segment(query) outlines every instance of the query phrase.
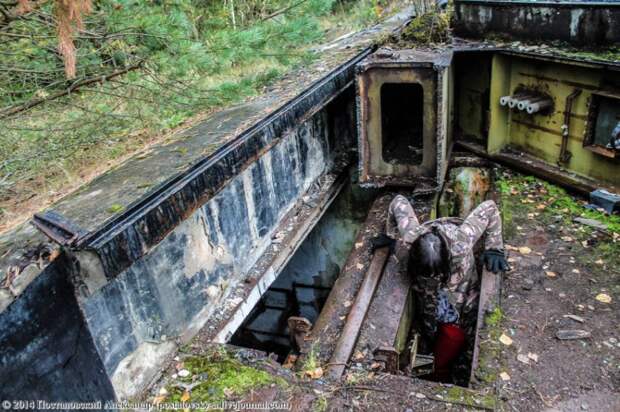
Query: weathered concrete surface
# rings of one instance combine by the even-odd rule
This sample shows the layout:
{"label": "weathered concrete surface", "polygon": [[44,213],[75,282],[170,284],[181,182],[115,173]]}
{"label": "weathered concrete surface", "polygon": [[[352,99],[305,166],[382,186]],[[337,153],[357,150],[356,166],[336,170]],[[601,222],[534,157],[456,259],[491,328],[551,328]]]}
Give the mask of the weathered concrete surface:
{"label": "weathered concrete surface", "polygon": [[[406,9],[380,25],[340,39],[317,49],[321,56],[316,63],[286,76],[263,95],[246,103],[215,113],[200,123],[153,146],[99,177],[51,207],[91,233],[89,247],[93,246],[104,260],[99,268],[109,277],[115,276],[161,241],[176,225],[207,201],[233,177],[251,164],[253,156],[260,156],[260,149],[277,142],[283,134],[305,120],[337,94],[352,80],[351,66],[340,73],[329,73],[348,61],[354,64],[356,58],[370,52],[370,48],[380,37],[397,29],[410,18],[412,10]],[[28,225],[24,224],[0,236],[0,282],[5,283],[9,269],[45,239]],[[2,292],[0,296],[0,310],[14,300],[15,295]],[[244,141],[251,143],[240,152],[229,154]],[[212,168],[215,157],[222,158],[227,152],[229,157]],[[327,74],[337,74],[331,83],[324,80]],[[166,199],[174,200],[173,204],[165,204]],[[147,218],[136,210],[149,213]],[[150,232],[143,231],[150,224]],[[288,110],[281,109],[289,103]],[[124,253],[112,255],[120,250]]]}
{"label": "weathered concrete surface", "polygon": [[98,355],[89,330],[80,311],[65,269],[72,267],[66,256],[61,255],[40,274],[30,285],[28,292],[5,310],[0,318],[0,400],[90,401],[112,399],[115,394]]}
{"label": "weathered concrete surface", "polygon": [[[328,150],[327,112],[320,112],[282,140],[224,187],[215,197],[186,219],[145,256],[98,290],[89,290],[81,299],[87,322],[107,371],[113,378],[117,392],[122,398],[136,395],[150,379],[159,366],[176,348],[175,339],[183,336],[187,330],[198,330],[227,293],[230,285],[239,283],[270,243],[273,231],[283,216],[316,179],[330,169],[335,153]],[[137,369],[143,372],[143,379],[130,372]],[[153,365],[151,373],[143,371],[146,365]]]}
{"label": "weathered concrete surface", "polygon": [[575,45],[592,47],[620,43],[620,8],[618,2],[567,2],[535,1],[510,1],[456,0],[455,5],[455,16],[454,33],[459,36],[480,38],[493,35],[501,35],[515,39],[554,41],[558,40],[568,42]]}

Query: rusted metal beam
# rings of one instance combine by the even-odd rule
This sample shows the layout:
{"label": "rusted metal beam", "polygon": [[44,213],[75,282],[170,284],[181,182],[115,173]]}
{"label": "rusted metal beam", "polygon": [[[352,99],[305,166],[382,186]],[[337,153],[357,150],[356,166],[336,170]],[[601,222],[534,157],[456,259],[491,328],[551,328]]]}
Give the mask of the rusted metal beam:
{"label": "rusted metal beam", "polygon": [[376,250],[373,257],[369,268],[362,284],[349,313],[348,317],[331,359],[328,371],[328,377],[332,379],[339,379],[342,375],[358,338],[361,326],[364,320],[373,296],[382,274],[386,262],[389,255],[389,249],[385,247]]}
{"label": "rusted metal beam", "polygon": [[359,230],[354,241],[352,249],[323,307],[319,316],[315,322],[311,332],[305,340],[296,364],[298,367],[304,364],[311,352],[321,364],[326,363],[331,357],[353,300],[362,282],[363,277],[369,266],[371,260],[370,239],[384,230],[388,207],[393,196],[387,195],[379,198],[374,201],[368,213],[366,220]]}
{"label": "rusted metal beam", "polygon": [[483,145],[469,141],[460,140],[456,142],[460,147],[470,151],[480,156],[494,161],[521,172],[536,176],[565,188],[571,191],[587,197],[589,193],[597,189],[602,188],[614,193],[619,192],[619,188],[609,184],[605,184],[570,173],[559,168],[548,164],[530,155],[523,153],[518,153],[505,149],[498,153],[493,154],[489,154]]}

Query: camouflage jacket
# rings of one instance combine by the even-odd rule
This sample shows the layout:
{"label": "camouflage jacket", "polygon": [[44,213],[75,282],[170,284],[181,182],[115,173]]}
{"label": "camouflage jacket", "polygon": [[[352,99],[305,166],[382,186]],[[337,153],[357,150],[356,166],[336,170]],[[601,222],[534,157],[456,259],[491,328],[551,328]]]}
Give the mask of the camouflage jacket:
{"label": "camouflage jacket", "polygon": [[477,305],[479,280],[474,253],[474,247],[480,238],[484,235],[484,249],[496,249],[503,250],[503,244],[500,213],[495,203],[490,200],[483,202],[470,213],[466,219],[452,218],[441,218],[420,224],[410,203],[404,196],[398,195],[392,201],[389,207],[387,226],[387,235],[395,239],[399,239],[409,246],[421,235],[429,231],[433,226],[437,227],[440,234],[445,240],[451,253],[451,274],[446,285],[440,285],[438,281],[420,274],[414,282],[414,286],[420,292],[426,292],[428,300],[432,300],[432,305],[424,305],[437,307],[437,297],[440,293],[445,296],[461,319],[466,312],[471,312]]}

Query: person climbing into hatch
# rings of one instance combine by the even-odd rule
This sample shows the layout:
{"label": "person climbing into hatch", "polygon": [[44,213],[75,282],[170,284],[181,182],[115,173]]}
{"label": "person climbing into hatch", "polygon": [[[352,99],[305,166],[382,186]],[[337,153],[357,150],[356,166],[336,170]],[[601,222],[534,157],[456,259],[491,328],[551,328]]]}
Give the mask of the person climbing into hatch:
{"label": "person climbing into hatch", "polygon": [[477,241],[484,236],[484,251],[481,256],[482,262],[490,271],[497,273],[509,270],[504,251],[500,213],[495,203],[489,199],[478,205],[465,219],[453,218],[441,218],[420,224],[410,203],[404,196],[398,195],[390,202],[386,232],[373,240],[373,249],[388,245],[392,250],[398,239],[408,248],[407,272],[413,279],[413,288],[417,314],[421,312],[423,334],[433,349],[434,359],[434,380],[449,381],[452,364],[463,351],[471,351],[474,343],[466,341],[468,336],[474,336],[479,292],[479,278],[474,251]]}

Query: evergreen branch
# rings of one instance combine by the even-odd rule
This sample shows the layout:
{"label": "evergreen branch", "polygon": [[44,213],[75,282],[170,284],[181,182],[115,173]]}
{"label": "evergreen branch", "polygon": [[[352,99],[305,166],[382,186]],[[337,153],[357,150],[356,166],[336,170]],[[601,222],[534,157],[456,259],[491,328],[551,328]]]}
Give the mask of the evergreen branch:
{"label": "evergreen branch", "polygon": [[79,90],[82,87],[103,82],[141,67],[144,61],[143,60],[114,72],[107,75],[93,77],[74,82],[71,86],[64,90],[46,97],[44,98],[37,98],[23,104],[9,107],[0,111],[0,119],[8,118],[13,115],[30,109],[44,103],[72,93]]}

